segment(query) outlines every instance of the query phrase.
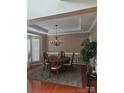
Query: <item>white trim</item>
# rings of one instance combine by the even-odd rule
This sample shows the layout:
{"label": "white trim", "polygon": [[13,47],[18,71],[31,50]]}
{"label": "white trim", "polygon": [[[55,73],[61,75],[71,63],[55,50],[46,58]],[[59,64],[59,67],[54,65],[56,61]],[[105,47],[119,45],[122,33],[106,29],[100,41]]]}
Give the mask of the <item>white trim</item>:
{"label": "white trim", "polygon": [[36,34],[34,33],[40,34],[47,35],[47,33],[42,31],[40,31],[36,29],[29,27],[27,29],[28,34],[29,33]]}
{"label": "white trim", "polygon": [[48,30],[36,24],[32,24],[34,25],[29,25],[27,26],[37,30],[48,33]]}
{"label": "white trim", "polygon": [[[30,33],[35,34],[44,35],[53,36],[57,34],[53,33],[49,33],[42,31],[40,31],[34,28],[30,27],[26,28],[28,29],[27,32]],[[80,29],[76,29],[72,31],[60,31],[59,30],[58,35],[62,35],[73,34],[85,33],[89,33],[89,31],[83,31]]]}
{"label": "white trim", "polygon": [[29,36],[40,36],[40,35],[29,33],[26,34]]}
{"label": "white trim", "polygon": [[90,32],[97,22],[97,17],[93,22],[91,26],[88,31],[89,32]]}
{"label": "white trim", "polygon": [[[58,29],[57,33],[59,34],[60,33],[65,33],[72,32],[76,32],[81,30],[80,27],[73,27],[75,28],[63,29]],[[54,30],[49,30],[48,34],[56,34],[56,31]]]}
{"label": "white trim", "polygon": [[[57,34],[51,33],[47,33],[40,31],[40,32],[36,30],[31,29],[30,31],[28,28],[27,32],[32,34],[45,35],[51,36],[55,36]],[[66,32],[58,33],[58,35],[64,35],[73,34],[86,33],[90,33],[87,31],[72,31],[70,32]]]}
{"label": "white trim", "polygon": [[[53,55],[58,55],[58,52],[47,52],[48,54]],[[65,52],[65,55],[72,55],[74,53],[72,52]],[[77,52],[76,54],[75,52],[75,55],[79,55],[81,54]]]}
{"label": "white trim", "polygon": [[[90,33],[87,31],[72,31],[74,32],[70,32],[66,33],[68,32],[58,33],[58,35],[62,35],[73,34],[86,33]],[[49,36],[55,36],[55,34],[51,33],[46,34]]]}

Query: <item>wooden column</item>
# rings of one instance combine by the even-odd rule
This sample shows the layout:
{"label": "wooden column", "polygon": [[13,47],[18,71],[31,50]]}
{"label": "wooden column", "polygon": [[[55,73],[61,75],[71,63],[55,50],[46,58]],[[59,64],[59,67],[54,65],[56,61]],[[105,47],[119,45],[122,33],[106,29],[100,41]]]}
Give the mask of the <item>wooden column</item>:
{"label": "wooden column", "polygon": [[82,65],[82,88],[85,89],[86,89],[87,83],[87,65]]}

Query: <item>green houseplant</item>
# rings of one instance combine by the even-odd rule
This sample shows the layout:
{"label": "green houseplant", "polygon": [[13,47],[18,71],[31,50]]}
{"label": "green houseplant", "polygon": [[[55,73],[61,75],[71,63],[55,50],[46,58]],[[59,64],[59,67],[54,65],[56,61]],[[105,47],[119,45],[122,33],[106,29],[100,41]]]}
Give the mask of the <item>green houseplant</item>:
{"label": "green houseplant", "polygon": [[91,43],[89,39],[87,39],[83,41],[81,45],[82,46],[81,53],[81,60],[84,64],[88,64],[90,59],[91,58],[95,57],[97,53],[97,43],[93,41]]}
{"label": "green houseplant", "polygon": [[89,39],[87,39],[83,41],[81,45],[82,47],[80,55],[81,60],[83,64],[82,67],[83,80],[82,83],[82,85],[83,83],[82,88],[85,88],[87,85],[87,81],[86,83],[87,79],[87,73],[86,75],[87,69],[87,64],[89,64],[90,59],[96,56],[97,52],[97,43],[93,41],[91,43]]}

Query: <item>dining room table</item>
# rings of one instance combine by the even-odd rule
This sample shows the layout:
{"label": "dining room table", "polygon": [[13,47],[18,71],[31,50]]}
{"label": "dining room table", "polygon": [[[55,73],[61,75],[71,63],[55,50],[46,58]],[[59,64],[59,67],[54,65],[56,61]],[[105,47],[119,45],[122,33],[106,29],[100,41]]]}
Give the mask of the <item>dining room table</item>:
{"label": "dining room table", "polygon": [[59,59],[62,64],[70,62],[70,57],[66,56],[64,57]]}

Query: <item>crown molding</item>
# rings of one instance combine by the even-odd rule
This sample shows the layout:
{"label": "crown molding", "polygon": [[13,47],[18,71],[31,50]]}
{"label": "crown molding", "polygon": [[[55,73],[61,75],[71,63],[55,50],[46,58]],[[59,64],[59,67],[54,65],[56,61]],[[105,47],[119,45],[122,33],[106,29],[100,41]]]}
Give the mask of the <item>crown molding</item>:
{"label": "crown molding", "polygon": [[93,22],[88,31],[89,32],[90,32],[97,22],[97,17]]}
{"label": "crown molding", "polygon": [[27,25],[30,27],[38,30],[41,31],[48,33],[48,30],[36,24],[31,24],[33,25]]}
{"label": "crown molding", "polygon": [[[55,36],[57,34],[55,32],[49,33],[51,32],[38,31],[40,30],[30,27],[26,28],[28,29],[27,32],[30,33],[35,34],[42,35]],[[85,33],[89,33],[89,31],[83,31],[79,28],[74,29],[72,30],[73,29],[63,31],[59,31],[57,35],[61,35],[74,34]]]}
{"label": "crown molding", "polygon": [[[58,33],[57,35],[61,35],[74,34],[78,34],[81,33],[79,34],[83,33],[85,34],[86,33],[90,33],[87,31],[83,31],[79,30],[81,31],[74,31],[66,32]],[[54,36],[57,34],[50,33],[46,34],[49,36]]]}
{"label": "crown molding", "polygon": [[27,32],[29,33],[41,35],[47,35],[47,33],[42,31],[40,31],[31,27],[27,27]]}

